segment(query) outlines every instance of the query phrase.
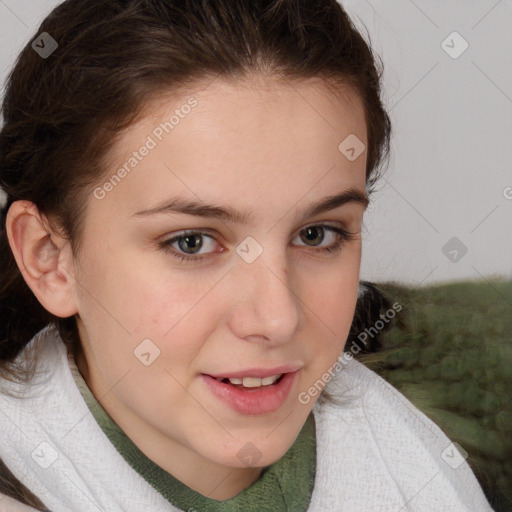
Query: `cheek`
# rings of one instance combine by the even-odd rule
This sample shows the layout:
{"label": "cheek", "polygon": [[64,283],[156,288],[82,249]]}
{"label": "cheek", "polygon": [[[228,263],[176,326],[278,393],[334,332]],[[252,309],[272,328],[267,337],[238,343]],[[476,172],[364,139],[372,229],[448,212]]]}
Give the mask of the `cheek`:
{"label": "cheek", "polygon": [[130,330],[131,346],[136,347],[142,340],[149,339],[161,350],[157,365],[170,370],[176,377],[180,376],[184,383],[195,370],[195,359],[218,327],[218,319],[225,307],[208,280],[193,278],[186,272],[180,275],[176,272],[161,271],[156,278],[149,278],[147,274],[131,276],[131,284],[124,284],[124,290],[119,292],[125,295],[124,303],[126,307],[123,316]]}
{"label": "cheek", "polygon": [[[180,361],[188,364],[216,324],[215,311],[221,308],[210,293],[219,277],[191,271],[181,270],[167,266],[156,258],[139,258],[119,243],[116,250],[112,246],[108,252],[104,246],[101,250],[89,251],[83,259],[82,267],[78,276],[79,313],[91,340],[100,340],[94,345],[103,352],[104,357],[121,359],[124,366],[133,362],[133,351],[144,339],[150,339],[159,347],[162,356],[176,367]],[[102,343],[106,338],[110,340],[108,344]]]}
{"label": "cheek", "polygon": [[323,321],[326,327],[338,334],[342,333],[347,325],[351,323],[356,304],[359,279],[360,257],[358,251],[352,251],[343,258],[328,266],[320,272],[311,273],[303,288],[304,303],[319,317],[319,321]]}
{"label": "cheek", "polygon": [[131,283],[122,285],[122,289],[118,292],[125,297],[123,301],[129,314],[125,315],[130,323],[132,332],[140,336],[145,336],[149,331],[160,338],[173,338],[177,332],[181,332],[187,329],[197,330],[214,315],[215,305],[207,295],[211,287],[204,284],[198,285],[197,280],[190,277],[184,278],[175,273],[166,277],[165,273],[161,273],[154,280],[145,275],[130,276]]}
{"label": "cheek", "polygon": [[187,281],[176,272],[172,273],[163,269],[158,269],[146,263],[138,265],[118,258],[98,259],[90,258],[81,278],[79,290],[83,304],[82,310],[94,309],[103,322],[114,324],[137,337],[144,337],[152,334],[161,337],[188,314],[201,291],[192,285],[189,277]]}
{"label": "cheek", "polygon": [[315,354],[314,360],[318,372],[323,371],[335,361],[342,351],[346,342],[351,326],[356,305],[359,279],[359,263],[356,258],[350,259],[346,258],[341,263],[330,269],[328,273],[315,276],[309,280],[304,293],[305,297],[303,309],[307,318],[308,330],[312,341],[310,348]]}

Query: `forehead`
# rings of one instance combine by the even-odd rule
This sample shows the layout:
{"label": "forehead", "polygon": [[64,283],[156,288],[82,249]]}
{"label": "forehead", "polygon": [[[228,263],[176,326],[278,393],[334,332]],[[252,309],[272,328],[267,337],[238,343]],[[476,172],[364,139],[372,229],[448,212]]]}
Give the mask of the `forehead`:
{"label": "forehead", "polygon": [[[364,106],[359,94],[353,87],[343,83],[337,83],[316,77],[305,79],[279,78],[256,73],[242,78],[204,79],[171,91],[161,90],[149,97],[142,110],[137,122],[122,132],[111,156],[122,156],[124,152],[132,150],[137,138],[154,130],[159,124],[171,121],[171,130],[172,138],[177,139],[183,130],[183,125],[188,125],[202,135],[229,132],[234,136],[247,137],[252,129],[259,128],[262,134],[274,129],[273,135],[280,135],[284,142],[287,133],[296,135],[292,125],[279,132],[275,132],[277,117],[281,117],[283,125],[294,119],[309,123],[309,134],[313,136],[317,133],[323,136],[329,130],[340,136],[351,127],[363,141],[366,137],[366,128]],[[192,100],[197,104],[191,110],[189,105]],[[254,139],[255,145],[260,139]],[[170,137],[164,137],[170,142]]]}
{"label": "forehead", "polygon": [[[340,153],[339,144],[353,133],[367,146],[367,138],[364,107],[357,93],[347,86],[334,90],[318,79],[298,80],[279,80],[256,75],[250,78],[235,80],[216,80],[199,83],[174,93],[162,92],[146,104],[142,117],[119,137],[111,154],[107,179],[124,167],[123,178],[109,194],[107,203],[118,210],[129,204],[132,213],[179,193],[219,204],[240,198],[255,204],[268,200],[281,202],[288,196],[294,201],[316,187],[319,194],[346,187],[358,186],[364,191],[366,154],[352,163]],[[151,150],[141,156],[141,149],[151,146]]]}
{"label": "forehead", "polygon": [[242,76],[236,77],[204,77],[168,90],[162,88],[149,95],[145,109],[147,118],[158,118],[162,109],[170,102],[182,103],[192,96],[199,97],[204,101],[220,104],[224,100],[229,102],[233,100],[255,102],[262,106],[282,101],[287,96],[290,101],[294,95],[296,100],[307,101],[307,96],[312,96],[319,100],[321,96],[324,101],[331,102],[332,106],[339,108],[341,100],[343,109],[349,109],[355,111],[363,108],[359,92],[346,81],[316,77],[306,78],[282,77],[261,72],[251,72]]}

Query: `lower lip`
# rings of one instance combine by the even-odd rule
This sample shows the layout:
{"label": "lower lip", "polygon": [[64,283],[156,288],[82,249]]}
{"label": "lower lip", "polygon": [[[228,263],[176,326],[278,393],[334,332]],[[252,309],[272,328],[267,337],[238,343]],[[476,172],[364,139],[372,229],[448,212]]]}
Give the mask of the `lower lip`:
{"label": "lower lip", "polygon": [[201,375],[204,380],[213,394],[237,412],[246,415],[253,415],[269,413],[276,411],[285,401],[288,396],[293,385],[298,371],[286,373],[279,382],[270,386],[263,388],[249,388],[245,390],[240,389],[232,385],[221,382],[214,378],[204,374]]}

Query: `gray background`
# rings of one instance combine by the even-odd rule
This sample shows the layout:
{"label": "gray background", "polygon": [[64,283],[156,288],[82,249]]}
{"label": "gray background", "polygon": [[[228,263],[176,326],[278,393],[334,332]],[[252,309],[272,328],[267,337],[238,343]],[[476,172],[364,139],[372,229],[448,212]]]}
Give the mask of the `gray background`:
{"label": "gray background", "polygon": [[[488,279],[494,276],[512,277],[512,78],[512,0],[343,0],[343,5],[359,28],[367,27],[374,48],[384,62],[384,101],[390,113],[394,131],[389,166],[374,195],[364,219],[361,278],[373,281],[393,280],[414,285],[463,279]],[[38,24],[60,0],[0,0],[1,49],[0,54],[0,80],[2,85],[21,47],[35,37]],[[451,34],[456,30],[469,46],[461,55],[463,40]]]}

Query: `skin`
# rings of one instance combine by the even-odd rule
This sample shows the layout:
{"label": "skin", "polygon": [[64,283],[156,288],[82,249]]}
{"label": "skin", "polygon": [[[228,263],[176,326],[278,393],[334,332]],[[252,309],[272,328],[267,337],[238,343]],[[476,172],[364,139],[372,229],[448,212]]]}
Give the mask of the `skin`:
{"label": "skin", "polygon": [[[338,358],[347,338],[355,308],[361,258],[361,225],[365,206],[354,202],[300,221],[300,214],[308,204],[353,187],[364,194],[366,153],[351,163],[337,147],[351,133],[367,144],[363,105],[352,90],[336,96],[317,79],[283,83],[256,75],[241,82],[216,81],[175,97],[161,96],[147,106],[147,116],[123,134],[115,147],[107,179],[142,145],[155,128],[193,95],[199,104],[101,201],[91,194],[86,210],[81,254],[75,258],[66,239],[53,230],[31,202],[19,201],[10,206],[7,224],[9,240],[19,266],[29,286],[45,308],[60,317],[76,315],[82,345],[77,364],[90,389],[112,418],[150,459],[196,491],[219,500],[231,498],[258,479],[262,469],[282,457],[296,439],[318,396],[305,405],[298,401],[299,393],[307,391]],[[218,374],[251,367],[272,368],[287,362],[301,365],[296,381],[284,404],[274,413],[247,416],[236,412],[211,394],[199,374]],[[247,226],[224,220],[169,213],[140,217],[132,216],[172,197],[177,196],[231,207],[253,215]],[[190,229],[208,231],[198,252],[205,260],[183,262],[158,247],[158,242]],[[337,235],[327,229],[309,244],[301,229],[326,223],[355,233],[353,241],[345,242],[338,253],[323,253],[319,250],[334,244]],[[235,250],[247,236],[253,237],[264,251],[253,263],[246,263]],[[143,339],[150,339],[160,349],[160,356],[146,367],[133,353]],[[251,468],[236,455],[250,441],[262,456]],[[183,252],[175,242],[175,253]]]}

